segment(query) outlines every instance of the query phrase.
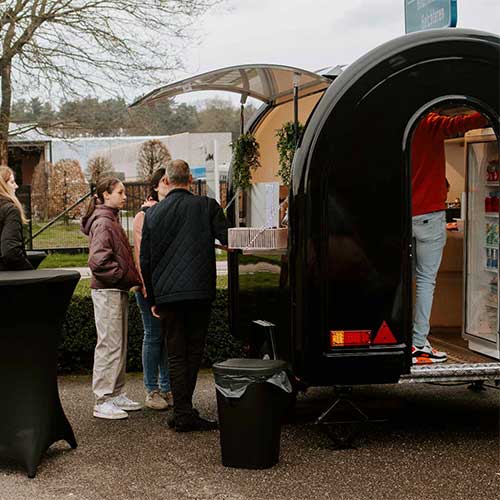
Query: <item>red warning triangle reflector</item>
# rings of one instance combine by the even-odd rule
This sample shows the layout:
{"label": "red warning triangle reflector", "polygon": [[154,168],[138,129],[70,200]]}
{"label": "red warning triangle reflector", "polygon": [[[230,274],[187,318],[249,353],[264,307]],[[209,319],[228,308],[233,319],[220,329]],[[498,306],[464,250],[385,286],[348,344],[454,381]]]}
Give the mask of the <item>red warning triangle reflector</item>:
{"label": "red warning triangle reflector", "polygon": [[397,341],[393,334],[391,330],[384,320],[373,340],[372,344],[393,344],[397,343]]}

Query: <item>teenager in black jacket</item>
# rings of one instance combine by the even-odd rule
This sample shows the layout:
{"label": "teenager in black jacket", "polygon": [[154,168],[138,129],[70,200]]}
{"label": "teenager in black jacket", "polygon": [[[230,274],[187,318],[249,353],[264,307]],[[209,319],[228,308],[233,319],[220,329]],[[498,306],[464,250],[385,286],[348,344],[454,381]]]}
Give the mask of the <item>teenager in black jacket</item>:
{"label": "teenager in black jacket", "polygon": [[182,160],[174,160],[167,165],[166,176],[168,192],[164,199],[146,212],[141,241],[140,260],[142,274],[153,314],[161,319],[162,334],[166,339],[175,417],[169,420],[169,425],[177,431],[206,430],[215,428],[216,424],[199,417],[192,405],[192,398],[203,353],[211,308],[216,289],[216,265],[214,241],[218,239],[223,245],[227,245],[228,221],[216,200],[203,196],[195,196],[188,190],[192,179],[188,164]]}
{"label": "teenager in black jacket", "polygon": [[18,187],[16,183],[13,171],[8,166],[0,166],[0,271],[19,270],[29,270],[33,268],[28,260],[24,249],[22,225],[27,223],[21,204],[15,195],[15,192]]}

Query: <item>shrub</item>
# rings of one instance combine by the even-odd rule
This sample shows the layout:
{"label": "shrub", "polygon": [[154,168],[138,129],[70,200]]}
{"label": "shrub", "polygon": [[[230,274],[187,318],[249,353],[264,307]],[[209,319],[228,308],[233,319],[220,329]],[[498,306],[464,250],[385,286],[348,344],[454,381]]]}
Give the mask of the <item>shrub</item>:
{"label": "shrub", "polygon": [[232,144],[233,157],[232,162],[232,179],[234,188],[244,190],[251,186],[252,171],[254,171],[260,167],[260,158],[259,145],[254,136],[250,132],[239,136]]}
{"label": "shrub", "polygon": [[[58,360],[60,373],[70,373],[87,372],[92,369],[96,335],[93,307],[88,281],[84,280],[78,284],[69,307],[63,326]],[[210,366],[215,362],[232,357],[239,357],[243,354],[241,344],[229,334],[227,313],[228,309],[227,289],[217,289],[216,299],[213,306],[204,358],[204,366]],[[129,320],[127,366],[128,371],[142,371],[141,354],[142,350],[143,328],[140,313],[133,294],[131,293],[129,299]]]}

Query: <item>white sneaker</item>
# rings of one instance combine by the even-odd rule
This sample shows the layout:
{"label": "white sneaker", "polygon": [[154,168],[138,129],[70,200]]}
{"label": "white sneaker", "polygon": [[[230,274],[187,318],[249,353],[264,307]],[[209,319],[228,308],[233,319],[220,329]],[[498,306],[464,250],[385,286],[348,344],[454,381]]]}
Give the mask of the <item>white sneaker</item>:
{"label": "white sneaker", "polygon": [[152,409],[157,410],[164,410],[168,408],[168,404],[166,400],[161,396],[160,392],[157,388],[156,390],[150,391],[147,395],[145,399],[145,406]]}
{"label": "white sneaker", "polygon": [[115,420],[128,418],[128,414],[124,411],[118,407],[110,400],[94,405],[93,416],[98,418]]}
{"label": "white sneaker", "polygon": [[111,399],[115,406],[122,410],[129,411],[134,411],[142,409],[142,405],[138,402],[133,401],[128,398],[125,393],[123,393]]}
{"label": "white sneaker", "polygon": [[412,346],[412,364],[422,365],[426,364],[430,364],[439,363],[447,361],[447,355],[445,352],[434,349],[431,345],[429,341],[426,341],[425,345],[421,347]]}

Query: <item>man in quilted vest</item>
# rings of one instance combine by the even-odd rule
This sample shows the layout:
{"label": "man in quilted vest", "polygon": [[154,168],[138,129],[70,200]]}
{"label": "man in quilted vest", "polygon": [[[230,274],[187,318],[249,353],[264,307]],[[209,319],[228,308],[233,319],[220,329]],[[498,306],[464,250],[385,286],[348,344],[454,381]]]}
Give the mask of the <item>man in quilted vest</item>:
{"label": "man in quilted vest", "polygon": [[215,239],[227,246],[227,232],[229,224],[219,204],[214,199],[203,196],[195,196],[188,190],[192,179],[188,164],[182,160],[174,160],[168,164],[166,171],[167,195],[162,201],[147,211],[143,227],[140,254],[140,262],[148,299],[154,315],[160,318],[162,333],[166,341],[174,408],[173,418],[168,419],[169,426],[180,432],[215,429],[218,424],[201,418],[192,405],[192,398],[203,354],[211,309],[216,290],[216,276]]}

